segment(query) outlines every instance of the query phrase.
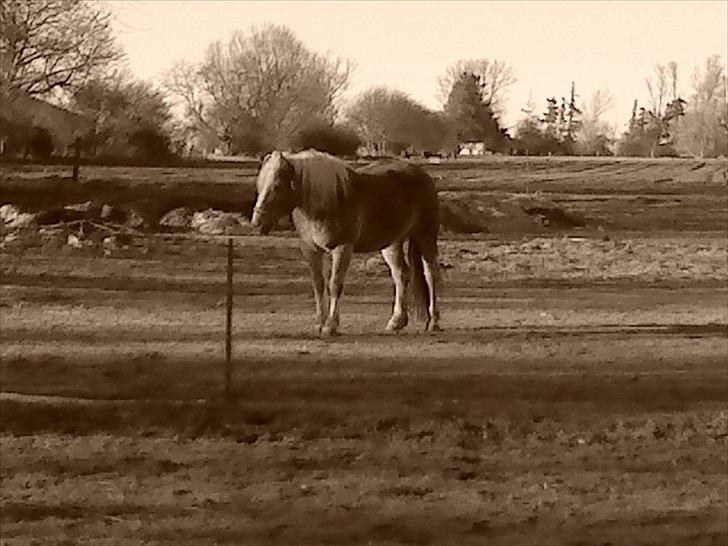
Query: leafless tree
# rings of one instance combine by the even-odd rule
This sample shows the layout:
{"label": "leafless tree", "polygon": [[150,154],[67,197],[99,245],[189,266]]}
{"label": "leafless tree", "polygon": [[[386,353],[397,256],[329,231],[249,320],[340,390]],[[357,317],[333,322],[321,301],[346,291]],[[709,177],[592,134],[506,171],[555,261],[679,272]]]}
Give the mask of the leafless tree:
{"label": "leafless tree", "polygon": [[614,105],[614,99],[611,94],[607,89],[601,89],[594,92],[591,97],[590,100],[583,105],[583,116],[585,120],[599,121],[603,114],[610,110]]}
{"label": "leafless tree", "polygon": [[115,41],[111,29],[111,14],[99,3],[80,0],[0,0],[1,29],[0,50],[1,83],[3,91],[20,90],[32,95],[43,95],[59,90],[72,90],[91,76],[107,69],[124,56]]}
{"label": "leafless tree", "polygon": [[396,100],[394,92],[384,87],[375,87],[359,95],[349,106],[346,111],[347,120],[361,136],[366,146],[371,152],[381,154],[385,152],[390,130],[391,122],[389,118],[391,104]]}
{"label": "leafless tree", "polygon": [[447,68],[445,73],[438,78],[439,93],[438,98],[442,104],[446,103],[453,85],[466,71],[479,77],[482,85],[482,97],[485,102],[490,103],[491,107],[496,114],[501,114],[504,106],[504,91],[516,81],[513,69],[503,61],[484,58],[476,59],[461,59]]}
{"label": "leafless tree", "polygon": [[605,150],[602,149],[613,135],[614,129],[606,122],[602,120],[602,116],[614,106],[614,100],[608,89],[599,89],[593,93],[590,99],[583,104],[582,108],[583,112],[582,123],[577,139],[579,152],[586,155],[592,155],[599,154]]}
{"label": "leafless tree", "polygon": [[185,105],[188,117],[202,129],[213,130],[224,140],[236,139],[230,135],[244,126],[259,135],[261,144],[265,148],[286,146],[288,139],[311,118],[333,119],[336,114],[337,99],[348,84],[352,68],[348,61],[321,55],[309,51],[287,27],[268,25],[261,28],[253,28],[248,32],[236,32],[228,42],[217,41],[208,47],[203,62],[197,66],[181,63],[172,68],[166,79],[166,87]]}
{"label": "leafless tree", "polygon": [[377,154],[397,153],[409,149],[413,151],[438,151],[450,145],[449,139],[454,138],[450,125],[442,114],[431,111],[401,91],[379,86],[372,88],[358,95],[346,110],[346,118],[349,125],[356,130],[370,153]]}
{"label": "leafless tree", "polygon": [[725,102],[726,82],[725,68],[722,63],[722,58],[718,55],[713,55],[707,59],[702,70],[696,66],[692,76],[692,86],[695,92],[693,101],[697,103],[708,103],[714,100],[721,100],[721,93]]}
{"label": "leafless tree", "polygon": [[728,103],[726,95],[727,89],[725,69],[720,56],[715,55],[708,58],[702,68],[696,68],[692,77],[693,94],[690,99],[687,110],[677,129],[677,146],[682,153],[688,153],[700,157],[711,156],[728,155]]}
{"label": "leafless tree", "polygon": [[662,116],[663,107],[678,97],[677,90],[677,64],[671,61],[667,66],[659,64],[655,65],[654,70],[654,76],[645,79],[650,97],[651,112],[658,117]]}

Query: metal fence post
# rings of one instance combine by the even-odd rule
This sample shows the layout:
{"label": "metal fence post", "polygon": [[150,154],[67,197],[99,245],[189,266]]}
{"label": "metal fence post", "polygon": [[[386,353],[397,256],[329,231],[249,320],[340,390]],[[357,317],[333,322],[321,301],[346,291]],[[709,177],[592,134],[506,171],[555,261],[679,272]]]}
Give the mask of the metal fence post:
{"label": "metal fence post", "polygon": [[225,378],[224,391],[226,397],[230,395],[232,366],[231,351],[232,323],[233,297],[233,242],[232,238],[228,238],[227,245],[227,290],[226,313],[226,327],[225,350],[226,363],[225,364]]}

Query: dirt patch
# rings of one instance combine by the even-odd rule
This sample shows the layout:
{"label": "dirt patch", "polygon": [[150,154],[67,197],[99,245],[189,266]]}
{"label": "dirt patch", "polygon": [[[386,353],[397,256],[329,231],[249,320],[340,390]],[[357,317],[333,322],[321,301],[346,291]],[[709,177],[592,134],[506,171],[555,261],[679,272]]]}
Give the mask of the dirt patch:
{"label": "dirt patch", "polygon": [[443,229],[457,233],[528,233],[547,228],[566,229],[585,226],[584,220],[577,215],[569,212],[551,201],[548,197],[541,195],[521,195],[515,194],[505,195],[487,194],[471,192],[439,192],[441,223]]}

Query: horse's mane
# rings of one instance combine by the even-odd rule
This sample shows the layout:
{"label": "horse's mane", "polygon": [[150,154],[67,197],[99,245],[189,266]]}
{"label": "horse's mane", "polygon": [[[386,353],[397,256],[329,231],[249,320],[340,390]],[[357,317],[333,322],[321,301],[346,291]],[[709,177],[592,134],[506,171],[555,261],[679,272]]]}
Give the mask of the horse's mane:
{"label": "horse's mane", "polygon": [[318,216],[327,216],[341,212],[345,208],[351,193],[351,179],[353,173],[344,161],[328,154],[314,150],[307,150],[302,152],[291,154],[283,154],[293,166],[301,186],[301,206],[308,212]]}

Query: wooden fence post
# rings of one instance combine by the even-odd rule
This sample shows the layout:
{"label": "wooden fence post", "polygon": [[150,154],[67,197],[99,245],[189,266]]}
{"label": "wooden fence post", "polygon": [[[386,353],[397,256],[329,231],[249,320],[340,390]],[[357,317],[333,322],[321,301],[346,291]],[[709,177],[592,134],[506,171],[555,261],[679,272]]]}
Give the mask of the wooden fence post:
{"label": "wooden fence post", "polygon": [[225,350],[225,356],[226,360],[225,367],[225,374],[224,393],[227,398],[230,394],[232,368],[231,349],[233,297],[233,242],[232,238],[228,238],[227,245],[227,290],[226,313],[226,327]]}
{"label": "wooden fence post", "polygon": [[74,153],[72,169],[72,178],[74,182],[77,182],[79,178],[80,158],[81,152],[81,148],[80,137],[77,137],[74,142]]}

